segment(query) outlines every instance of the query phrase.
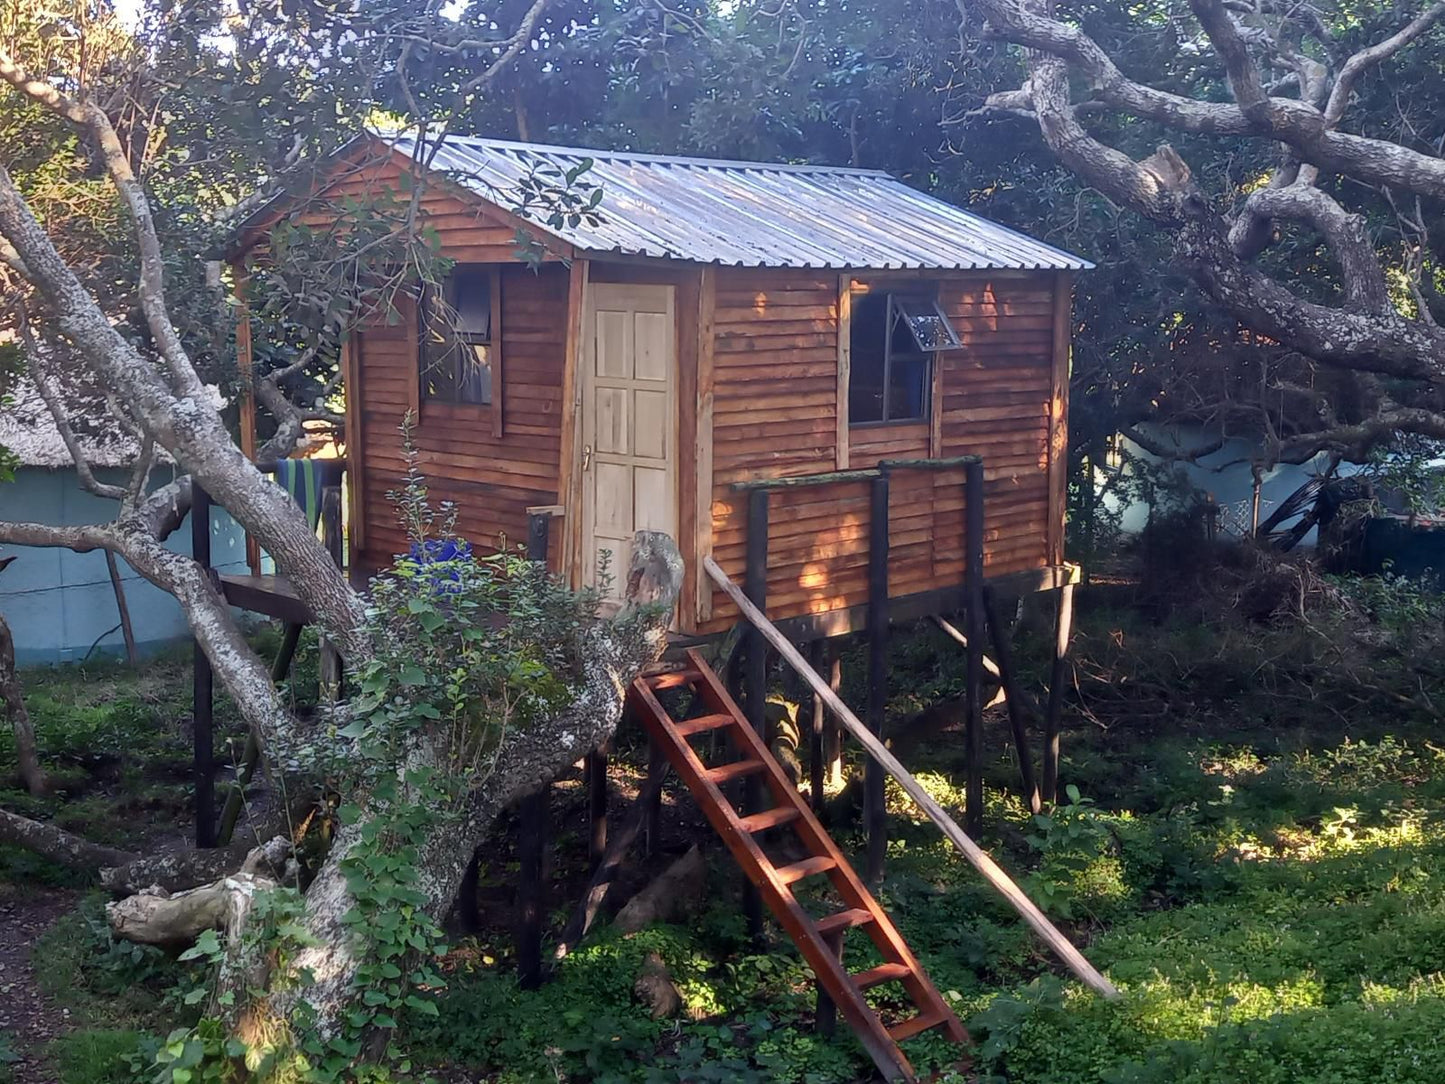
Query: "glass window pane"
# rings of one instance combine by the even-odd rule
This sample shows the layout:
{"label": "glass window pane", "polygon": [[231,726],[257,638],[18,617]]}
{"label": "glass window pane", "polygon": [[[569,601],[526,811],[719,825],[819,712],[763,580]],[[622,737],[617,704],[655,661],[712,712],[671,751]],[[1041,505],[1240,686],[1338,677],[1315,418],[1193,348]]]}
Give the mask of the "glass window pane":
{"label": "glass window pane", "polygon": [[900,314],[901,321],[908,329],[919,351],[931,351],[958,348],[961,344],[954,328],[933,299],[895,299],[895,304]]}
{"label": "glass window pane", "polygon": [[895,421],[924,419],[928,412],[931,357],[924,355],[901,355],[895,353],[891,360],[888,394],[888,420]]}
{"label": "glass window pane", "polygon": [[492,379],[491,348],[488,344],[471,344],[466,352],[460,352],[461,364],[458,385],[458,401],[476,404],[490,404],[492,400]]}
{"label": "glass window pane", "polygon": [[424,295],[421,302],[420,325],[421,341],[420,345],[421,391],[424,398],[454,401],[456,394],[458,353],[454,334],[445,315],[430,297]]}
{"label": "glass window pane", "polygon": [[491,274],[486,269],[474,267],[457,267],[450,277],[450,289],[451,303],[455,311],[455,327],[459,334],[485,341],[490,339],[491,329]]}
{"label": "glass window pane", "polygon": [[850,322],[849,391],[849,424],[883,421],[883,403],[886,333],[888,299],[886,294],[867,294],[853,298]]}

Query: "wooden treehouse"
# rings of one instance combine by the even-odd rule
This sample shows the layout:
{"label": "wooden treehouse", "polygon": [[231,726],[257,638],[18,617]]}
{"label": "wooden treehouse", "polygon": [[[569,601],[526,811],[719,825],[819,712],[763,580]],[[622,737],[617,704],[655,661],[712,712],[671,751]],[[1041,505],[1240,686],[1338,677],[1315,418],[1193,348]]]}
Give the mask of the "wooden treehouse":
{"label": "wooden treehouse", "polygon": [[[970,829],[981,808],[979,713],[986,585],[1016,594],[1071,584],[1063,557],[1071,287],[1086,261],[922,194],[880,172],[832,167],[720,162],[449,137],[419,177],[410,136],[366,136],[343,148],[307,198],[272,201],[245,225],[237,263],[265,250],[269,232],[285,215],[323,226],[344,212],[344,199],[421,190],[420,209],[454,267],[442,290],[402,292],[399,317],[357,329],[344,349],[350,566],[362,574],[382,569],[408,547],[386,495],[403,477],[400,425],[408,414],[432,498],[456,503],[459,531],[478,546],[522,545],[573,583],[619,593],[607,574],[626,570],[635,531],[662,530],[676,539],[688,569],[673,628],[683,644],[746,625],[741,680],[726,689],[696,651],[676,671],[639,679],[628,700],[658,754],[639,804],[656,801],[667,762],[685,782],[753,884],[752,911],[765,901],[812,965],[827,1003],[841,1010],[887,1078],[913,1079],[898,1041],[936,1027],[959,1039],[963,1031],[870,893],[884,857],[883,773],[894,777],[1087,982],[1113,992],[879,743],[885,705],[889,622],[964,610],[969,672]],[[867,878],[855,874],[760,740],[770,650],[798,669],[826,707],[869,751]],[[867,629],[870,642],[868,723],[856,719],[791,644]],[[520,210],[537,175],[561,176],[591,159],[581,183],[601,187],[596,218],[557,228]],[[606,843],[606,759],[589,758],[598,877],[619,860],[636,823]],[[232,601],[288,619],[282,582],[230,576],[223,585]],[[524,973],[538,967],[540,861],[524,859]],[[844,908],[816,921],[802,912],[789,886],[808,876],[828,877]],[[918,1015],[888,1026],[863,998],[868,986],[901,981]],[[843,934],[856,927],[870,937],[885,963],[863,974],[843,968]],[[730,736],[737,760],[706,766],[688,739],[714,730]],[[777,865],[757,842],[785,829],[799,834],[808,858]],[[530,856],[539,854],[545,793],[524,812]],[[674,719],[665,689],[687,687],[704,714]],[[519,231],[530,239],[533,261],[518,260]],[[240,335],[241,366],[249,365],[250,334]],[[998,669],[1008,654],[995,622]],[[813,799],[821,794],[815,746]],[[1045,788],[1054,786],[1046,747]]]}

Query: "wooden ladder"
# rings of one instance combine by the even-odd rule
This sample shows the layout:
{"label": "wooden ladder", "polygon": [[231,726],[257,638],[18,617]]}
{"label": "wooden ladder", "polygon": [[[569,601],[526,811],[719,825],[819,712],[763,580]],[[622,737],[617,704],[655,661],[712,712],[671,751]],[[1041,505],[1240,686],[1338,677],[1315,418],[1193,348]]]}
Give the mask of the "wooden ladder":
{"label": "wooden ladder", "polygon": [[[834,1003],[888,1081],[915,1081],[915,1074],[899,1042],[939,1027],[955,1042],[966,1042],[967,1034],[891,921],[822,826],[718,678],[695,650],[688,650],[684,669],[642,676],[632,684],[627,697],[651,739],[689,789],[709,821],[809,964],[823,991]],[[795,897],[791,887],[807,877],[826,875],[844,907],[820,920],[810,916]],[[863,991],[891,982],[900,982],[918,1013],[890,1027],[865,1000]],[[773,802],[764,811],[741,815],[720,788],[726,783],[753,776],[762,778]],[[803,844],[808,857],[778,866],[762,850],[757,835],[786,826],[794,830]],[[849,972],[844,965],[844,937],[851,928],[867,933],[884,962],[861,972]],[[718,732],[725,734],[739,755],[733,762],[707,767],[688,740],[697,735]],[[657,692],[684,688],[694,692],[693,717],[675,720],[658,700]]]}

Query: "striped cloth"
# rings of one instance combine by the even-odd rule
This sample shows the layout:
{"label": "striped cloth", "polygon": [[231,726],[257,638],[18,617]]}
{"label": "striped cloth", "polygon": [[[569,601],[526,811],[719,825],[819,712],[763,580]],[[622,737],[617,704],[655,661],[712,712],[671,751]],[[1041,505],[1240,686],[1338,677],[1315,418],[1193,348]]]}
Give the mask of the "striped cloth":
{"label": "striped cloth", "polygon": [[340,485],[344,461],[331,459],[286,459],[278,462],[275,473],[277,482],[289,493],[306,514],[309,525],[314,531],[319,523],[323,489],[329,486]]}

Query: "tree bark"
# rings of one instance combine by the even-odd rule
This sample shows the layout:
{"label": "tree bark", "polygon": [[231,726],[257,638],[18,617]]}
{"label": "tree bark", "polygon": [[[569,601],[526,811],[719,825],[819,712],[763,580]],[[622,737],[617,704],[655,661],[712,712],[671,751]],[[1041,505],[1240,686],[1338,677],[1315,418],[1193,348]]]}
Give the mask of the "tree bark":
{"label": "tree bark", "polygon": [[46,823],[37,821],[0,809],[0,842],[16,845],[71,868],[83,870],[97,870],[103,867],[122,865],[137,859],[135,854],[95,843]]}
{"label": "tree bark", "polygon": [[[589,641],[582,655],[588,665],[571,706],[556,718],[509,734],[486,781],[467,796],[457,818],[447,818],[430,833],[420,857],[425,912],[440,923],[452,905],[474,850],[484,840],[501,812],[519,798],[549,783],[588,752],[610,738],[620,718],[625,690],[641,669],[657,659],[665,647],[671,614],[682,583],[683,562],[672,539],[654,532],[638,532],[628,584],[628,607],[617,619],[602,622],[588,631]],[[291,964],[293,972],[308,971],[315,980],[302,988],[292,984],[269,999],[269,1015],[285,1020],[300,998],[314,1007],[316,1024],[322,1037],[333,1036],[356,991],[351,986],[359,947],[344,919],[355,903],[342,865],[361,839],[367,822],[363,819],[341,829],[306,895],[305,926],[316,944],[299,952]],[[402,778],[412,768],[438,767],[446,746],[441,738],[422,736],[397,770]],[[365,811],[367,796],[350,795],[351,802]]]}

